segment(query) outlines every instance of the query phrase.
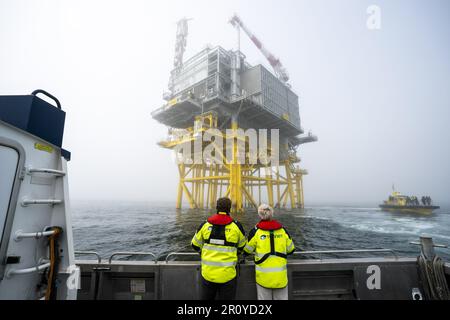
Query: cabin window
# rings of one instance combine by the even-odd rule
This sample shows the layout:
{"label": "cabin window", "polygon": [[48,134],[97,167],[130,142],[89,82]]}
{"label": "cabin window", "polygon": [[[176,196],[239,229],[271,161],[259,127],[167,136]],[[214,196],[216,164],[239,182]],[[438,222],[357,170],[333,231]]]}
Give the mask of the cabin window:
{"label": "cabin window", "polygon": [[0,145],[0,175],[1,179],[0,186],[0,237],[1,241],[0,246],[3,241],[3,237],[5,230],[7,216],[13,191],[14,183],[16,176],[17,169],[19,161],[19,155],[17,151],[11,147]]}
{"label": "cabin window", "polygon": [[6,258],[9,240],[15,212],[16,204],[20,185],[19,168],[24,167],[25,157],[25,153],[21,145],[14,141],[1,137],[0,138],[0,281],[4,276]]}

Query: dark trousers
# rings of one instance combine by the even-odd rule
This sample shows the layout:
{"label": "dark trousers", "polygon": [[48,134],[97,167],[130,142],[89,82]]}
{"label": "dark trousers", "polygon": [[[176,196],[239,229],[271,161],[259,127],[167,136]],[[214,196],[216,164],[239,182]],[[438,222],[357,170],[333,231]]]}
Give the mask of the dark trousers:
{"label": "dark trousers", "polygon": [[201,300],[215,300],[216,296],[218,300],[235,300],[237,282],[236,277],[228,282],[224,283],[217,283],[211,282],[206,280],[202,277],[200,289],[200,296]]}

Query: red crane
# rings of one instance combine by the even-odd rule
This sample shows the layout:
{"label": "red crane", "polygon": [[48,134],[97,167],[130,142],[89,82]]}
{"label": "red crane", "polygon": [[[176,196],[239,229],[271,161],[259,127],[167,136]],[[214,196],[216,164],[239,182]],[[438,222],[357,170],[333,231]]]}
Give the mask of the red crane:
{"label": "red crane", "polygon": [[244,31],[256,46],[262,53],[266,58],[270,64],[273,68],[278,79],[287,85],[288,79],[289,81],[289,76],[287,70],[283,66],[280,60],[274,56],[271,52],[266,49],[262,43],[245,25],[239,17],[235,14],[229,21],[234,27],[243,29]]}

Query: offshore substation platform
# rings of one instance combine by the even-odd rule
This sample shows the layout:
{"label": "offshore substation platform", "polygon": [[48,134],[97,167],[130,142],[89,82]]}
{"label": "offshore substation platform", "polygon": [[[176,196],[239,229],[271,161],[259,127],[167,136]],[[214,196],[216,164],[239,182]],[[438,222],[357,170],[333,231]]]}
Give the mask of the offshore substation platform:
{"label": "offshore substation platform", "polygon": [[[165,104],[152,112],[152,118],[169,127],[167,139],[157,143],[162,147],[174,150],[179,157],[182,149],[191,150],[189,159],[195,159],[201,152],[200,161],[177,161],[179,178],[176,207],[181,208],[184,194],[191,208],[207,209],[215,207],[216,200],[220,197],[227,196],[232,200],[234,212],[242,212],[247,208],[256,207],[263,201],[274,207],[285,208],[304,208],[303,177],[308,172],[299,166],[300,159],[296,153],[300,145],[309,142],[317,141],[317,137],[310,133],[305,135],[300,123],[298,96],[292,91],[288,82],[289,76],[279,59],[275,58],[250,31],[238,16],[234,15],[229,22],[237,29],[238,45],[236,50],[226,50],[219,46],[206,48],[187,60],[183,62],[183,55],[185,50],[188,31],[188,19],[184,18],[178,22],[177,29],[174,68],[171,72],[168,92],[164,93]],[[265,154],[266,160],[251,161],[253,155],[249,137],[243,134],[248,129],[267,129],[270,137],[270,129],[278,129],[279,142],[277,146],[268,143],[258,145],[258,155]],[[250,66],[240,48],[240,30],[244,31],[267,59],[274,70],[274,75],[262,65]],[[222,144],[215,144],[216,139],[209,139],[206,143],[203,138],[206,132],[214,132],[215,138],[223,139],[226,143]],[[272,157],[275,151],[278,158],[278,163],[269,163],[267,157]],[[204,152],[211,144],[214,150],[209,154]]]}

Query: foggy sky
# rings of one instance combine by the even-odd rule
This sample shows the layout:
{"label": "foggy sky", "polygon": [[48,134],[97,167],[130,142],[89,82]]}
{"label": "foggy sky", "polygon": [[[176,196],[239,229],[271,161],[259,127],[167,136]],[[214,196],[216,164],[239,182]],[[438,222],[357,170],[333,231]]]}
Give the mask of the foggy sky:
{"label": "foggy sky", "polygon": [[[302,127],[318,135],[320,141],[300,147],[301,165],[311,173],[304,180],[306,205],[317,203],[378,203],[387,197],[394,182],[399,191],[408,194],[431,195],[436,202],[449,202],[450,178],[450,45],[450,5],[448,1],[365,0],[344,1],[56,1],[0,0],[0,94],[27,94],[40,87],[58,97],[67,113],[63,147],[73,153],[69,165],[69,183],[71,199],[158,200],[175,202],[178,173],[169,151],[156,146],[156,142],[166,136],[167,129],[152,119],[149,113],[163,104],[162,94],[166,89],[173,63],[176,21],[183,17],[191,17],[185,59],[210,44],[233,50],[236,46],[236,31],[227,21],[236,11],[248,26],[283,63],[289,72],[293,89],[299,96]],[[241,48],[252,65],[261,63],[270,68],[262,55],[242,32]],[[381,9],[381,30],[368,30],[366,7],[376,3]]]}

